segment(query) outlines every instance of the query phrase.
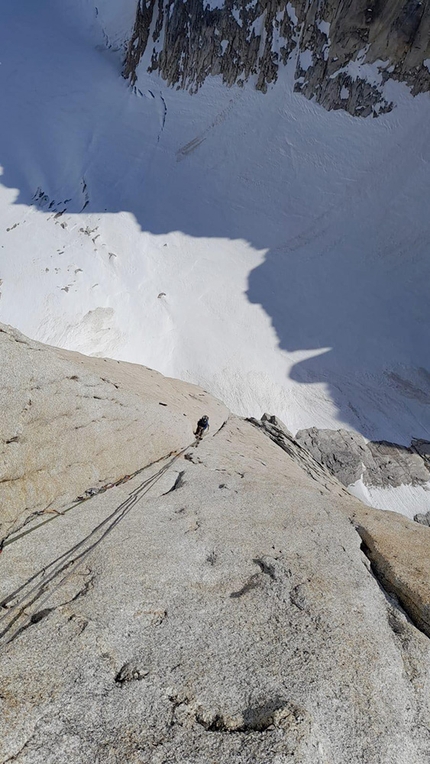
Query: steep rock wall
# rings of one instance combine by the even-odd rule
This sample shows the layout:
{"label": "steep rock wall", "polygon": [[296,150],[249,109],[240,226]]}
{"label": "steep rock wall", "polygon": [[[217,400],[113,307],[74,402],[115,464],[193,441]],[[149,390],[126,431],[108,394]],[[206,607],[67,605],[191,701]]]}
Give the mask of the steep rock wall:
{"label": "steep rock wall", "polygon": [[413,0],[373,0],[367,3],[362,0],[327,0],[321,3],[298,0],[292,3],[281,0],[259,0],[249,3],[244,0],[229,0],[216,7],[200,0],[138,0],[135,23],[128,46],[123,73],[134,84],[137,78],[137,69],[140,61],[148,71],[157,71],[170,85],[193,91],[199,88],[209,75],[221,75],[226,85],[242,85],[252,77],[258,90],[265,92],[270,84],[276,81],[280,69],[292,58],[295,62],[294,89],[309,98],[314,98],[327,109],[344,109],[357,116],[377,115],[391,109],[393,104],[383,93],[385,81],[390,78],[407,82],[413,94],[430,90],[430,2]]}

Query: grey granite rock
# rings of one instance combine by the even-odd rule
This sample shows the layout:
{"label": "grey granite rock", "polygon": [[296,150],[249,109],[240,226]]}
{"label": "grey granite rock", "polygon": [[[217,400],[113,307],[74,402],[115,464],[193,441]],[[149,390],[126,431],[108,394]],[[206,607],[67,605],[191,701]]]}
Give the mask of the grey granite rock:
{"label": "grey granite rock", "polygon": [[[423,764],[429,755],[430,730],[430,567],[427,529],[400,516],[363,507],[271,415],[249,423],[231,415],[220,419],[199,445],[150,465],[132,480],[92,496],[88,501],[14,539],[1,553],[0,607],[0,761],[21,764],[168,764],[206,764],[210,762],[296,764]],[[76,356],[60,367],[56,350],[40,347],[40,374],[80,372],[104,361]],[[157,398],[164,403],[174,399],[182,384],[156,376]],[[147,379],[134,368],[130,385],[145,408]],[[116,442],[115,408],[106,410],[107,426]],[[44,431],[53,455],[58,436],[52,428]],[[9,387],[8,402],[13,406],[14,391]]]}
{"label": "grey granite rock", "polygon": [[365,485],[373,487],[396,487],[403,484],[424,485],[430,480],[430,462],[419,452],[419,446],[407,447],[385,441],[375,442],[367,442],[360,434],[345,430],[334,430],[312,428],[297,432],[296,440],[311,453],[318,463],[324,465],[345,487],[362,478]]}
{"label": "grey granite rock", "polygon": [[426,526],[430,526],[430,511],[426,513],[419,513],[414,516],[414,521],[422,525]]}
{"label": "grey granite rock", "polygon": [[430,441],[422,439],[418,439],[414,438],[411,443],[411,449],[420,455],[425,462],[430,468]]}
{"label": "grey granite rock", "polygon": [[0,324],[0,496],[0,540],[39,513],[58,511],[87,491],[96,491],[173,451],[185,447],[194,440],[193,430],[201,413],[207,413],[214,428],[219,427],[229,414],[226,407],[199,388],[179,381],[168,381],[155,371],[138,366],[101,358],[92,358],[46,346],[30,340],[11,328]]}
{"label": "grey granite rock", "polygon": [[314,428],[298,431],[295,437],[298,443],[304,447],[310,452],[317,462],[323,465],[345,486],[352,484],[360,478],[363,472],[363,465],[367,457],[366,442],[362,436],[357,433],[341,429],[337,431]]}

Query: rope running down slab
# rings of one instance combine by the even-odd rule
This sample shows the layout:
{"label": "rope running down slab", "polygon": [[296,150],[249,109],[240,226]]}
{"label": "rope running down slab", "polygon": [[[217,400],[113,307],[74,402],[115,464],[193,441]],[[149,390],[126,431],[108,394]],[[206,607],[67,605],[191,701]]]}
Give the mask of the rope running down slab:
{"label": "rope running down slab", "polygon": [[[0,602],[0,606],[5,612],[0,618],[0,639],[10,632],[13,627],[22,616],[26,616],[26,620],[6,642],[14,640],[21,632],[34,622],[35,612],[30,614],[26,611],[37,602],[37,612],[40,613],[42,605],[48,600],[83,563],[88,556],[101,542],[112,531],[140,500],[189,448],[195,444],[191,444],[175,454],[171,460],[153,475],[145,480],[106,518],[100,523],[83,539],[46,566],[38,571],[19,587]],[[55,516],[19,536],[23,536],[57,517]],[[11,606],[7,604],[19,597]],[[58,578],[66,571],[65,575],[58,581]],[[54,588],[48,586],[56,581]],[[170,458],[170,453],[162,459]],[[11,542],[19,539],[15,537]]]}

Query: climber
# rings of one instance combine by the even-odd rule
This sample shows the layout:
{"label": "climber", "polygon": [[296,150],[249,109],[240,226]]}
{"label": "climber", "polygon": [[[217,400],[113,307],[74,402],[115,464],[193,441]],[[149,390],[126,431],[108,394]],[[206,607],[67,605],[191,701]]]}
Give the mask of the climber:
{"label": "climber", "polygon": [[200,441],[205,433],[209,430],[209,419],[207,415],[202,416],[197,423],[197,425],[194,434],[196,436],[196,440]]}

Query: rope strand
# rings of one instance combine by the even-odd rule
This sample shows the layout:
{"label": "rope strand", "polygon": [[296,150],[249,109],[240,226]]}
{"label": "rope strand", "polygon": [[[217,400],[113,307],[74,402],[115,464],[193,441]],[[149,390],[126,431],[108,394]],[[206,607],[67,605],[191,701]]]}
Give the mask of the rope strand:
{"label": "rope strand", "polygon": [[[25,611],[38,601],[38,610],[65,582],[72,575],[88,556],[101,542],[121,521],[162,476],[168,471],[177,460],[193,443],[179,452],[153,475],[145,480],[117,507],[86,536],[57,558],[34,574],[28,580],[0,602],[0,607],[7,609],[7,613],[0,617],[0,624],[5,623],[4,627],[0,633],[0,638],[6,635],[13,627],[22,615],[28,615],[27,622],[21,625],[7,641],[12,641],[26,628],[30,625],[35,613],[29,614]],[[58,516],[56,516],[13,539],[9,543],[14,542]],[[53,582],[68,568],[72,568],[60,579],[56,585],[47,592],[48,587]],[[22,592],[22,596],[10,607],[6,607],[8,603]],[[152,465],[148,465],[135,472],[133,477],[138,474]],[[175,452],[171,452],[160,460],[167,459]],[[87,547],[88,542],[99,534],[101,534]],[[85,546],[85,547],[76,557],[72,556]],[[43,596],[47,591],[46,597]]]}

